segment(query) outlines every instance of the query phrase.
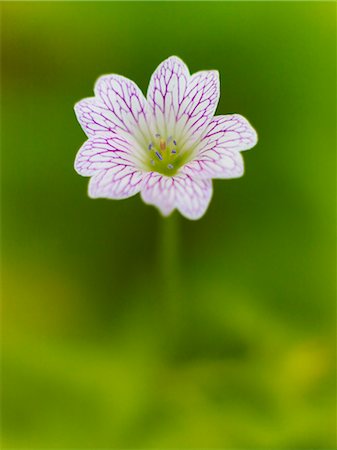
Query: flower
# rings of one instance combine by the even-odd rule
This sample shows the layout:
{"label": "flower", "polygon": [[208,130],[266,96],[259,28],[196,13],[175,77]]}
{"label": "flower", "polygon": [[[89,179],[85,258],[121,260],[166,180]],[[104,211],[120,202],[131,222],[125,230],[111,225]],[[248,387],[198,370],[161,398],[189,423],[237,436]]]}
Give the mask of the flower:
{"label": "flower", "polygon": [[146,99],[134,82],[120,75],[103,75],[95,83],[95,97],[82,100],[75,105],[75,111],[79,122],[89,138],[78,151],[75,162],[75,170],[81,175],[90,177],[88,196],[95,198],[125,199],[139,193],[145,203],[155,205],[165,217],[177,208],[187,219],[199,219],[205,212],[212,197],[212,178],[234,178],[242,176],[244,171],[243,160],[240,151],[249,149],[257,143],[256,132],[245,118],[238,114],[214,116],[219,98],[219,76],[217,70],[201,71],[191,75],[185,63],[174,55],[161,63],[151,77]]}

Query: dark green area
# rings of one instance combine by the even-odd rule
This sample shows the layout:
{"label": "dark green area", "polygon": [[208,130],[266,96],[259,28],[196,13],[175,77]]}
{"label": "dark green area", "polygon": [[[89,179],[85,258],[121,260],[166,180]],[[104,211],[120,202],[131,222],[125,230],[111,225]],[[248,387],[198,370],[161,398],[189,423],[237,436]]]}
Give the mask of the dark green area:
{"label": "dark green area", "polygon": [[[335,280],[336,4],[323,2],[249,3],[154,3],[93,2],[29,3],[2,3],[2,181],[4,284],[2,440],[4,448],[202,448],[284,450],[334,449],[335,443]],[[72,113],[75,102],[91,95],[95,79],[105,73],[119,73],[136,81],[145,93],[153,69],[172,53],[182,57],[193,71],[216,68],[221,74],[221,96],[217,114],[237,112],[248,118],[260,134],[257,148],[244,153],[246,172],[242,179],[214,182],[214,197],[205,218],[193,223],[177,216],[174,229],[166,229],[157,210],[142,203],[139,196],[125,201],[90,200],[86,193],[88,180],[77,175],[73,168],[74,155],[86,138]],[[172,237],[172,247],[160,241],[164,232]]]}

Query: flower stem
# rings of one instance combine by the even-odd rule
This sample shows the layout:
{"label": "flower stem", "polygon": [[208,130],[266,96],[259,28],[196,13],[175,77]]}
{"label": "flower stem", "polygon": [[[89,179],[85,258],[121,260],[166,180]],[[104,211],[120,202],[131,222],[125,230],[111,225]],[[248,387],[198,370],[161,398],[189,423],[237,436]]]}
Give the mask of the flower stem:
{"label": "flower stem", "polygon": [[178,333],[179,325],[181,318],[181,312],[180,308],[181,298],[181,288],[179,278],[180,271],[179,262],[179,215],[174,213],[166,218],[160,217],[161,225],[159,244],[160,271],[161,295],[163,302],[162,316],[167,327],[166,332],[169,332],[172,337]]}

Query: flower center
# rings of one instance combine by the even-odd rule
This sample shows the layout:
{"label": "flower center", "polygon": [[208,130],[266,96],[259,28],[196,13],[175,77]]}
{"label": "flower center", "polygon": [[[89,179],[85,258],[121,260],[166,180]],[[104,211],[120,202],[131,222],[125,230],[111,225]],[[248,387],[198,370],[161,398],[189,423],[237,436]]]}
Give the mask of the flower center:
{"label": "flower center", "polygon": [[172,135],[165,139],[158,132],[148,146],[149,164],[148,168],[152,171],[158,172],[167,176],[172,176],[176,174],[178,170],[188,159],[188,153],[179,151],[179,144]]}

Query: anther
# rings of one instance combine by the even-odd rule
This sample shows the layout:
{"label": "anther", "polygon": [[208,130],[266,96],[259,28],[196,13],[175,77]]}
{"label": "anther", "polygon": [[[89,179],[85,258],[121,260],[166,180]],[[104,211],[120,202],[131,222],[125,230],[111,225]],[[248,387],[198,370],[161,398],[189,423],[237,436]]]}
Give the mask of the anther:
{"label": "anther", "polygon": [[153,165],[155,165],[155,161],[153,160],[151,160],[151,165],[155,166]]}
{"label": "anther", "polygon": [[171,164],[170,163],[167,167],[169,168],[167,169],[173,169],[174,166]]}
{"label": "anther", "polygon": [[160,138],[160,134],[158,132],[157,134],[156,132],[155,137]]}
{"label": "anther", "polygon": [[176,140],[173,140],[173,144],[176,146],[177,145]]}
{"label": "anther", "polygon": [[148,150],[151,150],[153,146],[153,143],[150,143],[148,147]]}
{"label": "anther", "polygon": [[158,159],[162,160],[163,158],[161,154],[157,151],[156,150],[156,155],[158,158]]}
{"label": "anther", "polygon": [[176,150],[174,149],[172,149],[171,152],[172,154],[176,154]]}

